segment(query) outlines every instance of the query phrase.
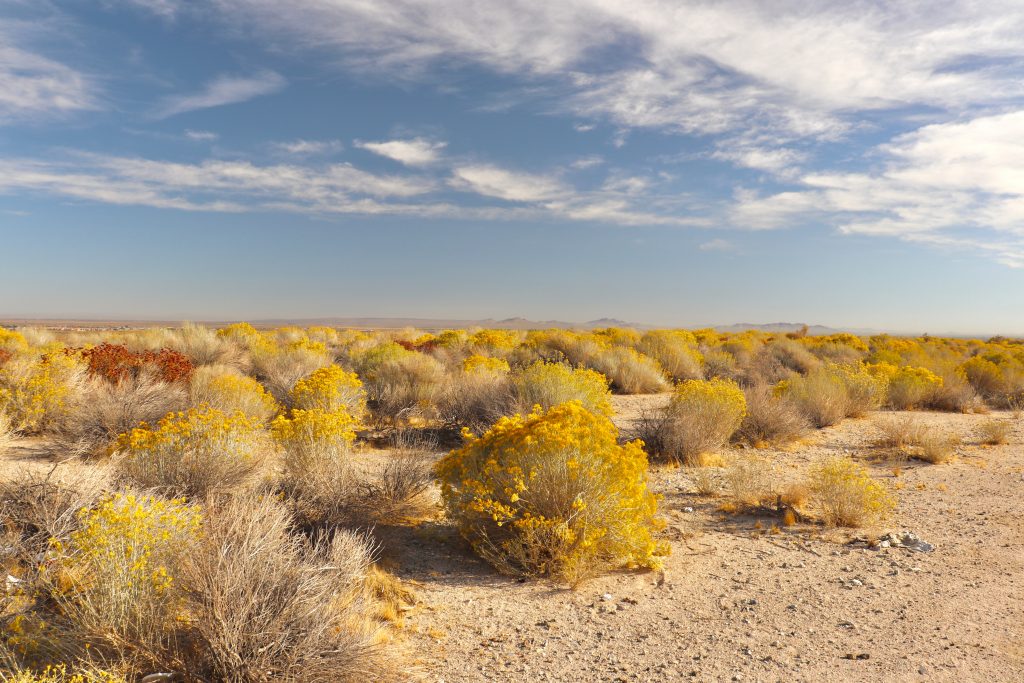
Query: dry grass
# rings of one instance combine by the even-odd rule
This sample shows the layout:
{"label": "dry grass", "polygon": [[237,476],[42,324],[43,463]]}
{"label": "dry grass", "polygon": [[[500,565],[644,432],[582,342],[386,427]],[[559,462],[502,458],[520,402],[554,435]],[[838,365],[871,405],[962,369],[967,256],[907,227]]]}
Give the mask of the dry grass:
{"label": "dry grass", "polygon": [[452,428],[466,428],[475,433],[481,433],[491,426],[499,417],[513,412],[514,395],[510,380],[506,373],[478,372],[458,372],[449,381],[442,400],[440,410],[442,420]]}
{"label": "dry grass", "polygon": [[217,335],[216,331],[193,323],[186,322],[179,328],[170,331],[165,342],[166,347],[184,354],[198,367],[217,364],[243,368],[248,365],[248,359],[244,352],[235,342]]}
{"label": "dry grass", "polygon": [[743,507],[754,507],[774,503],[777,495],[777,489],[774,470],[772,463],[769,459],[755,455],[739,455],[729,460],[725,472],[725,477],[728,491],[733,501]]}
{"label": "dry grass", "polygon": [[332,537],[318,536],[309,541],[289,533],[291,521],[284,507],[268,499],[240,498],[209,515],[201,547],[185,564],[182,580],[188,586],[195,633],[202,654],[200,675],[205,679],[241,683],[254,683],[274,680],[359,682],[408,680],[395,647],[383,648],[381,626],[374,618],[377,586],[367,586],[367,578],[375,550],[365,537],[338,530]]}
{"label": "dry grass", "polygon": [[891,457],[898,459],[916,459],[935,464],[939,464],[951,461],[961,440],[958,436],[928,427],[913,416],[903,416],[882,420],[877,424],[878,435],[872,443],[875,447],[887,450]]}
{"label": "dry grass", "polygon": [[983,406],[983,402],[969,382],[968,382],[957,372],[951,370],[940,374],[943,380],[942,385],[934,388],[925,405],[928,409],[950,412],[957,412],[961,413],[976,412]]}
{"label": "dry grass", "polygon": [[316,370],[332,364],[331,357],[318,351],[302,348],[270,352],[260,353],[253,356],[253,370],[256,377],[280,404],[290,408],[290,392],[296,382]]}
{"label": "dry grass", "polygon": [[444,395],[447,379],[444,367],[432,357],[421,353],[412,353],[383,363],[364,379],[371,417],[378,428],[416,419],[431,419],[435,417]]}
{"label": "dry grass", "polygon": [[978,432],[981,443],[987,445],[1002,445],[1008,443],[1010,435],[1013,429],[1013,423],[1009,421],[997,419],[990,419],[981,423],[978,427]]}
{"label": "dry grass", "polygon": [[59,457],[79,457],[103,454],[117,436],[136,427],[142,422],[155,422],[170,412],[184,409],[186,402],[186,392],[181,386],[160,381],[147,372],[128,376],[115,385],[99,377],[89,379],[80,398],[61,420],[55,431],[54,448]]}
{"label": "dry grass", "polygon": [[392,448],[381,471],[359,485],[359,500],[354,504],[359,508],[362,522],[390,524],[425,518],[436,509],[429,495],[433,479],[432,470],[438,446],[436,440],[414,429],[401,429],[392,434]]}
{"label": "dry grass", "polygon": [[762,384],[745,389],[747,409],[739,428],[733,436],[734,439],[755,446],[770,444],[788,444],[801,438],[807,434],[810,428],[810,423],[798,406],[786,397],[778,397],[773,394],[772,387]]}
{"label": "dry grass", "polygon": [[600,353],[589,359],[588,365],[607,377],[614,392],[621,394],[641,394],[656,393],[668,389],[668,384],[664,372],[655,360],[626,347],[615,347]]}
{"label": "dry grass", "polygon": [[7,450],[15,439],[15,435],[11,418],[4,412],[0,410],[0,454]]}

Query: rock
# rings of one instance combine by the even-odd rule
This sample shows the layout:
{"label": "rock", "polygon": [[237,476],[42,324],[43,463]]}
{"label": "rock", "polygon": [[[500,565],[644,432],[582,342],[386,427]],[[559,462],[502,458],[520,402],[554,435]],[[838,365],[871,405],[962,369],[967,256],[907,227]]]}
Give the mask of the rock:
{"label": "rock", "polygon": [[918,668],[918,672],[921,676],[926,675],[930,672],[929,668],[925,665],[920,665]]}
{"label": "rock", "polygon": [[694,508],[692,507],[684,507],[682,511],[686,513],[690,513],[694,512]]}
{"label": "rock", "polygon": [[853,586],[858,586],[858,587],[863,585],[863,583],[861,580],[854,578],[856,579],[851,579],[849,583]]}
{"label": "rock", "polygon": [[880,540],[879,545],[888,544],[882,547],[901,547],[912,551],[921,552],[931,552],[935,549],[934,545],[925,541],[912,532],[906,530],[898,532],[891,532],[885,536]]}
{"label": "rock", "polygon": [[141,679],[141,683],[178,683],[184,680],[184,675],[174,672],[158,672],[147,675]]}
{"label": "rock", "polygon": [[614,599],[613,595],[609,593],[604,593],[601,597],[602,600],[608,602],[612,601]]}

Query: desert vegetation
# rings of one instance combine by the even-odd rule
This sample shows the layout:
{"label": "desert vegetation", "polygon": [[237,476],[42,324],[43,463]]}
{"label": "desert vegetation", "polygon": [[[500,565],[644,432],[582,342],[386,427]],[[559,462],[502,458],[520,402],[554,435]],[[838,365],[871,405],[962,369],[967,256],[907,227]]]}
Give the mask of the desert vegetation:
{"label": "desert vegetation", "polygon": [[[190,324],[176,329],[104,330],[0,330],[0,456],[31,445],[50,473],[0,476],[0,561],[9,578],[0,599],[0,679],[17,681],[133,681],[153,672],[172,671],[195,680],[407,680],[418,675],[396,605],[411,593],[379,564],[387,529],[451,528],[466,543],[448,546],[454,557],[482,557],[491,572],[579,587],[611,571],[662,571],[679,537],[657,482],[680,471],[681,489],[713,501],[725,519],[765,515],[773,527],[883,529],[897,514],[899,484],[880,467],[954,467],[965,449],[1012,443],[1024,394],[1024,343],[1018,340],[782,335],[753,332],[723,335],[713,330],[408,330],[260,329],[240,322],[218,330]],[[863,448],[794,465],[784,457],[852,419],[868,417],[872,436]],[[1010,411],[1012,416],[979,417],[970,429],[948,430],[919,419],[936,411],[958,414]],[[628,421],[614,408],[650,394]]]}

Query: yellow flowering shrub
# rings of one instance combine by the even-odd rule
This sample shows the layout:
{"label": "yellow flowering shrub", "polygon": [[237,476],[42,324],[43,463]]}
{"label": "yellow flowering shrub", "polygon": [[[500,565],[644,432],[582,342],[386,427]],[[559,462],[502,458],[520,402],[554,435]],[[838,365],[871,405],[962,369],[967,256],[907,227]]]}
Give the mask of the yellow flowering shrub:
{"label": "yellow flowering shrub", "polygon": [[957,370],[983,398],[993,398],[1002,392],[1004,387],[1003,371],[1000,366],[992,360],[981,355],[975,355],[963,362]]}
{"label": "yellow flowering shrub", "polygon": [[611,396],[606,377],[593,370],[584,368],[572,368],[565,364],[539,361],[514,374],[513,385],[521,411],[529,410],[536,405],[546,409],[569,401],[578,401],[588,410],[604,415],[612,415]]}
{"label": "yellow flowering shrub", "polygon": [[680,383],[676,386],[660,420],[653,425],[649,446],[656,454],[671,460],[680,461],[693,465],[703,464],[703,455],[722,447],[739,427],[746,412],[746,400],[743,392],[736,383],[731,380],[717,378],[709,380],[688,380]]}
{"label": "yellow flowering shrub", "polygon": [[136,485],[176,494],[201,497],[212,492],[231,489],[246,483],[258,473],[273,448],[272,440],[260,421],[239,411],[231,414],[205,406],[167,415],[154,427],[145,423],[118,437],[113,447],[118,474]]}
{"label": "yellow flowering shrub", "polygon": [[191,392],[192,402],[196,405],[207,405],[229,414],[240,412],[263,422],[267,421],[279,411],[279,405],[258,380],[240,373],[211,366],[203,366],[196,371],[191,380]]}
{"label": "yellow flowering shrub", "polygon": [[895,509],[896,502],[885,486],[871,478],[867,468],[848,457],[837,457],[824,460],[813,466],[809,473],[809,488],[812,502],[817,508],[826,523],[839,526],[857,527],[879,523],[889,517]]}
{"label": "yellow flowering shrub", "polygon": [[889,406],[898,410],[903,410],[921,406],[930,400],[943,385],[943,379],[926,368],[905,366],[898,369],[889,376],[887,386],[887,398]]}
{"label": "yellow flowering shrub", "polygon": [[175,581],[179,560],[187,556],[201,532],[202,518],[200,510],[181,499],[171,500],[117,493],[104,497],[94,506],[81,509],[78,514],[79,526],[64,543],[55,539],[51,543],[53,560],[47,567],[51,596],[63,614],[74,626],[74,631],[89,642],[105,641],[117,651],[126,645],[148,653],[158,652],[165,648],[176,620],[182,617],[183,599]]}
{"label": "yellow flowering shrub", "polygon": [[468,342],[471,347],[499,352],[505,352],[510,351],[520,344],[521,335],[518,331],[512,330],[482,329],[469,336]]}
{"label": "yellow flowering shrub", "polygon": [[620,566],[657,567],[668,548],[654,540],[654,533],[663,525],[656,516],[657,498],[647,488],[647,460],[639,441],[618,445],[618,432],[608,417],[588,411],[580,402],[574,401],[528,415],[501,418],[490,430],[449,454],[437,466],[445,509],[478,554],[504,572],[532,576],[548,576],[573,583],[603,568]]}
{"label": "yellow flowering shrub", "polygon": [[0,327],[0,350],[12,353],[28,351],[29,345],[23,334],[16,331]]}
{"label": "yellow flowering shrub", "polygon": [[38,356],[30,352],[15,356],[0,366],[0,409],[11,417],[15,430],[27,433],[39,433],[54,429],[66,415],[77,393],[82,389],[85,379],[85,365],[75,356],[59,352]]}
{"label": "yellow flowering shrub", "polygon": [[128,679],[118,674],[102,671],[93,670],[88,672],[76,673],[69,671],[64,664],[53,666],[49,666],[38,672],[23,670],[16,671],[11,675],[3,677],[4,683],[127,683]]}
{"label": "yellow flowering shrub", "polygon": [[613,346],[591,357],[585,364],[607,377],[616,393],[629,394],[656,393],[668,388],[664,372],[656,360],[638,352],[631,347]]}
{"label": "yellow flowering shrub", "polygon": [[468,342],[469,334],[464,330],[445,330],[437,335],[435,341],[436,345],[443,348],[457,348]]}
{"label": "yellow flowering shrub", "polygon": [[644,334],[637,345],[639,351],[657,361],[671,379],[678,381],[701,378],[703,372],[703,356],[697,348],[697,341],[693,334],[684,330],[654,330]]}
{"label": "yellow flowering shrub", "polygon": [[479,355],[472,355],[463,360],[463,371],[467,373],[508,373],[510,369],[509,363],[504,359]]}
{"label": "yellow flowering shrub", "polygon": [[307,450],[315,444],[329,444],[334,448],[348,449],[354,441],[357,422],[345,409],[328,411],[314,408],[309,410],[297,409],[291,410],[288,416],[280,415],[271,423],[271,430],[274,437],[278,442],[290,449]]}
{"label": "yellow flowering shrub", "polygon": [[346,371],[335,364],[319,369],[297,382],[291,391],[291,399],[293,407],[303,410],[319,410],[327,412],[343,410],[353,417],[360,417],[365,410],[366,398],[362,383],[355,373]]}

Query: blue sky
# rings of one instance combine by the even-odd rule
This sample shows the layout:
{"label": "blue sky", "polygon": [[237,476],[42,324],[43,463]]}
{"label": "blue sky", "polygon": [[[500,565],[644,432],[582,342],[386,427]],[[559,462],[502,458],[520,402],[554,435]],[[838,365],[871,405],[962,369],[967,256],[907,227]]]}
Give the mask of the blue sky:
{"label": "blue sky", "polygon": [[272,0],[108,0],[94,3],[0,0],[0,315],[209,319],[349,315],[586,320],[605,316],[663,325],[785,321],[935,333],[1024,333],[1024,6],[1019,2],[802,2],[605,0],[528,1]]}

